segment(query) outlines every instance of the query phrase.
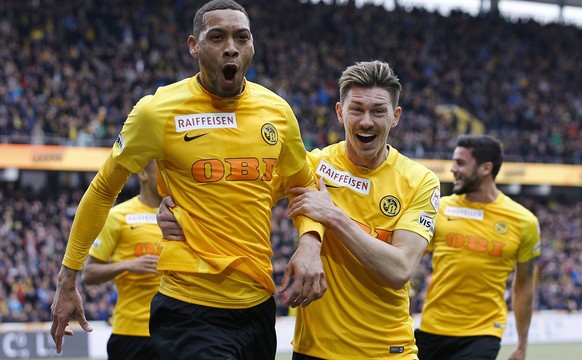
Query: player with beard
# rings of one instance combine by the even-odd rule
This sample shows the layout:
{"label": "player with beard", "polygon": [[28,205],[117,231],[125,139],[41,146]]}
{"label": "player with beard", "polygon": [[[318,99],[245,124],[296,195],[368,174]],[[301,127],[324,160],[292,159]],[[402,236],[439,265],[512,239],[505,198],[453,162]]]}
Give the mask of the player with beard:
{"label": "player with beard", "polygon": [[512,286],[512,298],[518,336],[517,348],[508,359],[523,360],[526,356],[528,334],[533,308],[535,257],[540,255],[540,232],[538,220],[531,212],[498,190],[495,180],[502,164],[503,152],[499,141],[488,135],[463,135],[458,138],[454,152],[451,170],[454,175],[453,195],[442,197],[433,240],[426,250],[432,252],[433,272],[425,300],[420,327],[415,334],[419,351],[419,358],[423,360],[445,360],[496,359],[506,325],[507,307],[504,297],[508,276],[515,270]]}

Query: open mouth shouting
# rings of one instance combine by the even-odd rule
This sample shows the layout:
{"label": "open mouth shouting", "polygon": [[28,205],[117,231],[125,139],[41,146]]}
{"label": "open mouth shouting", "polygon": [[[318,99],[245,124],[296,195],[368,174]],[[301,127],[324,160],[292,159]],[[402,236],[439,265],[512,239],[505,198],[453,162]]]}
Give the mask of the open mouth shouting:
{"label": "open mouth shouting", "polygon": [[367,133],[361,132],[363,133],[357,133],[356,136],[359,141],[367,144],[373,142],[377,136],[376,134]]}
{"label": "open mouth shouting", "polygon": [[235,78],[236,74],[238,70],[238,66],[235,64],[225,64],[222,68],[223,75],[225,80],[228,82],[233,82]]}

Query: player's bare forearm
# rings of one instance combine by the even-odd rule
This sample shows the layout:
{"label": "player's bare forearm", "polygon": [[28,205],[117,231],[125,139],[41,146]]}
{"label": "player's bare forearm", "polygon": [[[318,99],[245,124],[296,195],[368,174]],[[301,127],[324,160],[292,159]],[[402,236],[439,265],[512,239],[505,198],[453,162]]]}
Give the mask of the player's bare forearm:
{"label": "player's bare forearm", "polygon": [[376,239],[366,232],[340,208],[334,204],[322,177],[319,181],[319,191],[298,187],[289,189],[287,193],[293,196],[289,208],[289,216],[293,218],[300,215],[304,215],[323,224],[338,237],[357,259],[380,281],[395,289],[400,289],[407,283],[414,272],[427,245],[427,241],[416,233],[404,230],[399,230],[394,233],[392,244]]}
{"label": "player's bare forearm", "polygon": [[534,280],[535,263],[534,259],[524,263],[517,263],[516,272],[512,287],[514,315],[515,317],[518,336],[518,347],[511,355],[509,359],[514,360],[518,360],[525,359],[528,340],[528,334],[533,312]]}

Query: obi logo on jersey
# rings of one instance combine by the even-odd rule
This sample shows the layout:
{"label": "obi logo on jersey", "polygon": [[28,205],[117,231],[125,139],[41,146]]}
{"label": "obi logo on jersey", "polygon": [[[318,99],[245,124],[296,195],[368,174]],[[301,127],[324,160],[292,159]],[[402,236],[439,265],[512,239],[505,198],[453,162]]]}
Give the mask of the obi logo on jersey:
{"label": "obi logo on jersey", "polygon": [[505,243],[499,241],[487,239],[469,235],[466,236],[459,233],[448,233],[445,238],[446,245],[452,248],[464,249],[473,252],[482,253],[496,257],[501,257],[503,248],[505,247]]}
{"label": "obi logo on jersey", "polygon": [[161,251],[161,246],[146,242],[141,242],[134,245],[134,255],[138,257],[145,255],[160,255]]}
{"label": "obi logo on jersey", "polygon": [[227,181],[253,181],[255,180],[270,181],[272,178],[273,171],[277,158],[264,158],[260,159],[248,157],[250,158],[228,158],[223,161],[219,159],[209,159],[199,160],[194,163],[191,168],[191,172],[194,179],[201,183],[207,183],[216,182],[224,178]]}
{"label": "obi logo on jersey", "polygon": [[390,244],[392,243],[392,239],[393,231],[381,229],[379,228],[374,228],[373,230],[368,226],[359,222],[354,219],[352,219],[362,230],[379,240],[386,242]]}

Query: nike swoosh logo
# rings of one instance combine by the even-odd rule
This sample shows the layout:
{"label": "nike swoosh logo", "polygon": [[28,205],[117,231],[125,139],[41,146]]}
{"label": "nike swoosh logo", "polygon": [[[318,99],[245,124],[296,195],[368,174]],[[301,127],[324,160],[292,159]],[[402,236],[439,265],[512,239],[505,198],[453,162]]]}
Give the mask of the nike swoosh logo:
{"label": "nike swoosh logo", "polygon": [[448,221],[454,221],[460,219],[458,218],[447,218]]}
{"label": "nike swoosh logo", "polygon": [[196,139],[206,135],[209,133],[205,133],[197,135],[190,137],[189,137],[187,133],[184,136],[184,140],[185,142],[189,142]]}
{"label": "nike swoosh logo", "polygon": [[330,184],[325,184],[326,188],[341,188],[339,186],[329,185]]}

